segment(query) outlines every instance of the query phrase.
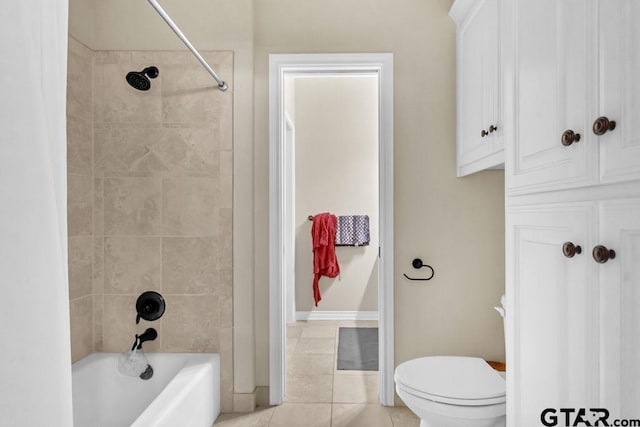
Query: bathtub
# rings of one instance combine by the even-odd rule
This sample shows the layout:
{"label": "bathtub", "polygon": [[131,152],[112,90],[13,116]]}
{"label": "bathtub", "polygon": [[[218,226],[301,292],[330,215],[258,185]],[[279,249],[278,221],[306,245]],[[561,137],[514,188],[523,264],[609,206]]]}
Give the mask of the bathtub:
{"label": "bathtub", "polygon": [[74,427],[174,427],[178,426],[201,427],[211,427],[220,412],[220,360],[218,354],[161,353],[147,353],[147,358],[154,371],[153,377],[148,380],[126,376],[118,372],[118,353],[94,353],[72,365]]}

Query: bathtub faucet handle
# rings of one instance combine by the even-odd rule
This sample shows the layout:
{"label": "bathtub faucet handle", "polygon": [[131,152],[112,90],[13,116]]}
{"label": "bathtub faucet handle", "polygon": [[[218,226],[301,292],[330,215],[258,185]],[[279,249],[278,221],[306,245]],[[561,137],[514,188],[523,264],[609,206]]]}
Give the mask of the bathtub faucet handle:
{"label": "bathtub faucet handle", "polygon": [[152,341],[156,339],[158,334],[157,335],[157,331],[153,328],[148,328],[144,333],[140,335],[136,334],[136,340],[134,344],[134,348],[139,350],[142,349],[142,343],[146,341]]}
{"label": "bathtub faucet handle", "polygon": [[148,291],[141,294],[136,301],[136,309],[137,313],[136,320],[136,324],[139,324],[141,318],[147,321],[154,321],[162,317],[165,311],[166,306],[164,298],[158,292],[152,291]]}

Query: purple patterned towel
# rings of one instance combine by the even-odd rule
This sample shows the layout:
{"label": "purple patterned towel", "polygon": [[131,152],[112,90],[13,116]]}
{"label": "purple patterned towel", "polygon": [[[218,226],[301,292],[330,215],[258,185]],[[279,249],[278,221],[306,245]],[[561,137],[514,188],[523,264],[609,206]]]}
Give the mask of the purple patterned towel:
{"label": "purple patterned towel", "polygon": [[335,242],[336,246],[357,246],[370,245],[369,217],[366,215],[348,215],[346,216],[338,216],[337,220],[336,240]]}

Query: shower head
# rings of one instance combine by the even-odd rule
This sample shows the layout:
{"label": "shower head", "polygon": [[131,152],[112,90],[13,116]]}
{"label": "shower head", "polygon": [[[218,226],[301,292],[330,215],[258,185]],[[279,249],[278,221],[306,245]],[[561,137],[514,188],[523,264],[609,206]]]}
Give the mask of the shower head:
{"label": "shower head", "polygon": [[133,71],[129,72],[126,76],[127,82],[134,88],[142,91],[146,91],[150,89],[151,84],[149,78],[154,79],[159,75],[159,71],[157,67],[151,66],[146,68],[139,72]]}

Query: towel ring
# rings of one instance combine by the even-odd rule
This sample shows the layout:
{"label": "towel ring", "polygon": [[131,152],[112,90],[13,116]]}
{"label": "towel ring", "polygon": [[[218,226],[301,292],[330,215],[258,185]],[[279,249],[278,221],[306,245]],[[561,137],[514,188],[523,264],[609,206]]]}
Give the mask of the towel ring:
{"label": "towel ring", "polygon": [[424,264],[422,260],[419,258],[417,258],[412,261],[412,266],[416,269],[425,268],[425,267],[430,269],[431,271],[431,275],[427,278],[414,278],[410,277],[405,273],[403,273],[404,277],[408,279],[408,280],[417,281],[426,281],[430,280],[434,277],[435,273],[434,269],[430,265]]}

